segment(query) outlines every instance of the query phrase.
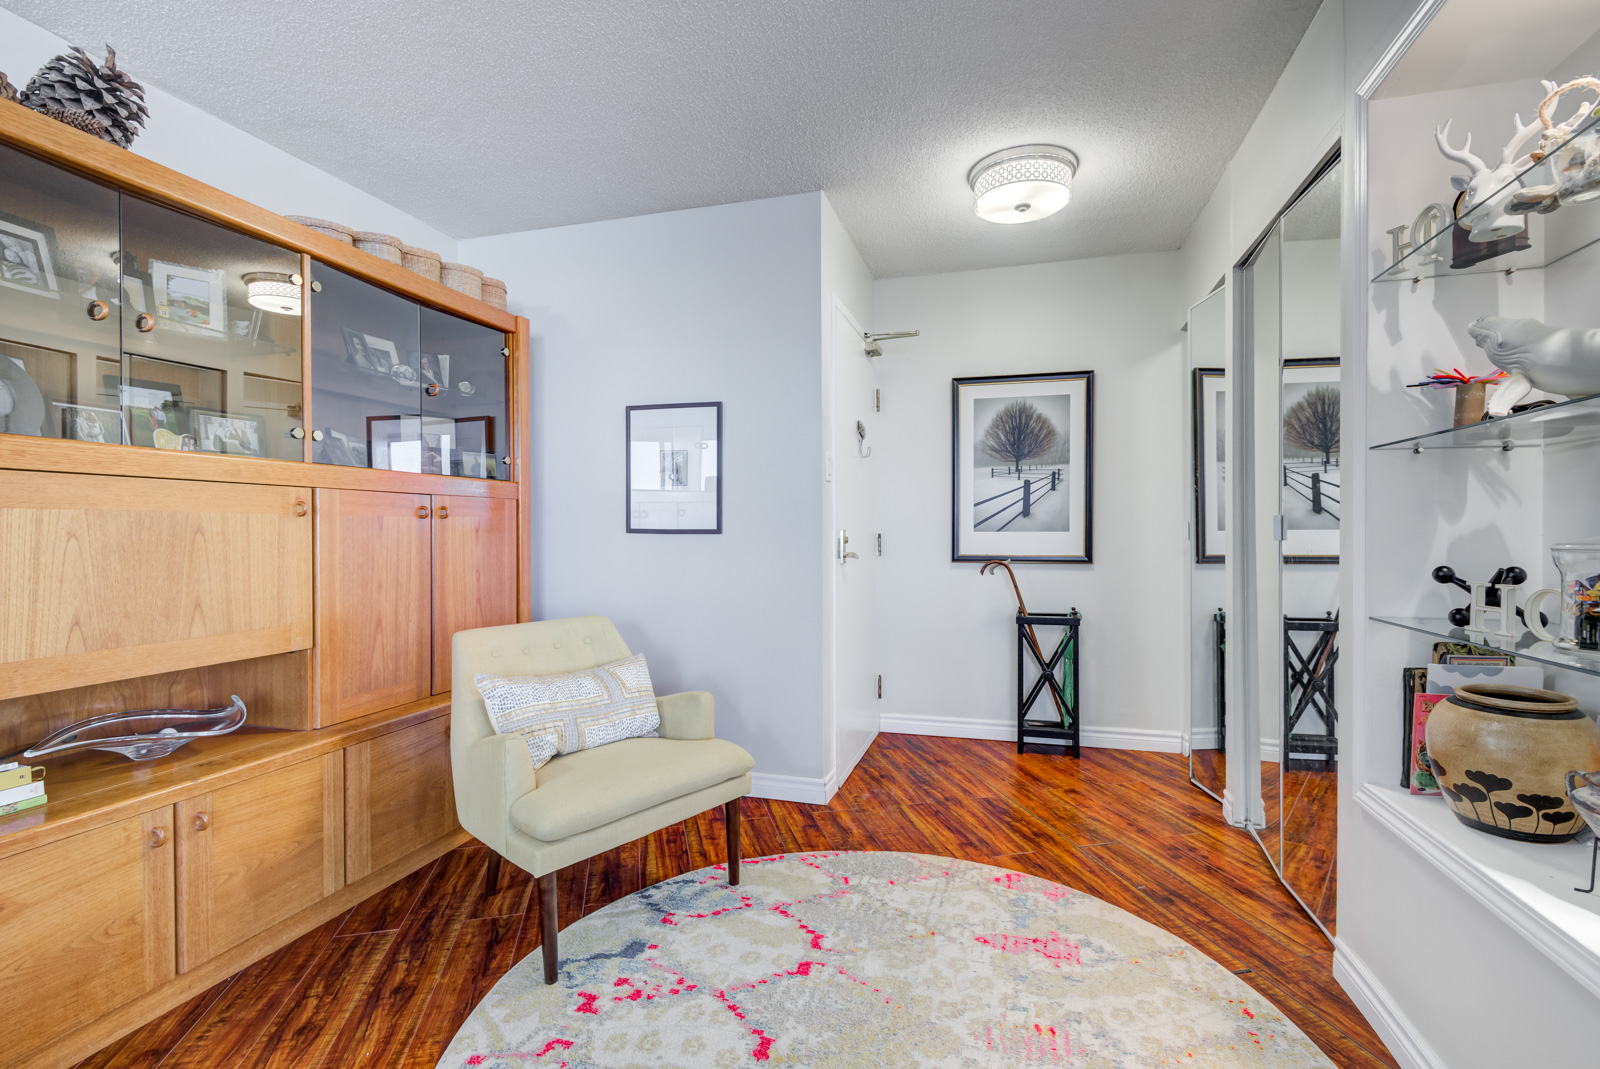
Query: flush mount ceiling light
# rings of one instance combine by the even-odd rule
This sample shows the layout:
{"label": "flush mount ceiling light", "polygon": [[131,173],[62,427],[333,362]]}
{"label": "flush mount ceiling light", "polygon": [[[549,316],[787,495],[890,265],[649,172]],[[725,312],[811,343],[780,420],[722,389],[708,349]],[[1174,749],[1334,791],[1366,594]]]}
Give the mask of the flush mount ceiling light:
{"label": "flush mount ceiling light", "polygon": [[976,197],[975,213],[991,222],[1009,224],[1032,221],[1054,214],[1070,201],[1070,184],[1079,163],[1076,154],[1060,146],[1032,144],[1013,147],[990,154],[977,162],[969,172],[968,181]]}
{"label": "flush mount ceiling light", "polygon": [[302,311],[301,279],[299,275],[274,272],[251,272],[243,275],[248,302],[251,306],[273,313],[298,316]]}

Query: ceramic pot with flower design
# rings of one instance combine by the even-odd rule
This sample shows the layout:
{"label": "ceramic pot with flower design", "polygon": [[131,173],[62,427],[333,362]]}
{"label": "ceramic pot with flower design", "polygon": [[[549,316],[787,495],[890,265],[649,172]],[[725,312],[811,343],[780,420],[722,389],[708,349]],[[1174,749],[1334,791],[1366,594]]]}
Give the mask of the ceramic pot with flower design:
{"label": "ceramic pot with flower design", "polygon": [[1579,709],[1575,698],[1549,690],[1488,683],[1459,685],[1452,696],[1434,709],[1428,722],[1427,737],[1430,759],[1440,787],[1454,814],[1466,825],[1497,836],[1527,842],[1565,842],[1575,837],[1584,826],[1566,794],[1567,771],[1600,767],[1600,728]]}

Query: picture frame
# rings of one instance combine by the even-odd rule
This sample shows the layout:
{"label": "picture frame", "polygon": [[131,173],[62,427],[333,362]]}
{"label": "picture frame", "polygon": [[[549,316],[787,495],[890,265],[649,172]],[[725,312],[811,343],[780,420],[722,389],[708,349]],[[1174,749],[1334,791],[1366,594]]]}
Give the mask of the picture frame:
{"label": "picture frame", "polygon": [[60,299],[60,292],[57,272],[62,263],[53,228],[45,224],[36,223],[5,213],[0,213],[0,286],[50,299]]}
{"label": "picture frame", "polygon": [[1284,360],[1280,393],[1281,461],[1284,469],[1280,484],[1279,512],[1284,518],[1283,562],[1289,564],[1337,564],[1339,560],[1339,512],[1340,362],[1337,356]]}
{"label": "picture frame", "polygon": [[237,413],[230,413],[195,407],[190,410],[190,431],[198,451],[242,456],[261,457],[265,455],[265,422],[261,417]]}
{"label": "picture frame", "polygon": [[414,414],[393,414],[366,417],[366,443],[367,467],[375,469],[422,473],[424,444],[422,434],[422,417]]}
{"label": "picture frame", "polygon": [[723,450],[723,402],[634,405],[625,407],[625,532],[646,534],[722,534]]}
{"label": "picture frame", "polygon": [[1193,488],[1194,496],[1195,563],[1225,563],[1227,504],[1227,385],[1225,368],[1193,368],[1192,373]]}
{"label": "picture frame", "polygon": [[1047,563],[1093,563],[1093,371],[952,378],[952,562],[981,562],[995,559]]}
{"label": "picture frame", "polygon": [[57,401],[52,403],[59,414],[60,437],[64,439],[111,444],[127,444],[129,439],[121,408],[108,408],[70,403]]}
{"label": "picture frame", "polygon": [[156,322],[164,329],[202,336],[221,338],[225,336],[227,325],[227,312],[225,272],[221,269],[200,268],[152,259],[149,263],[155,307]]}

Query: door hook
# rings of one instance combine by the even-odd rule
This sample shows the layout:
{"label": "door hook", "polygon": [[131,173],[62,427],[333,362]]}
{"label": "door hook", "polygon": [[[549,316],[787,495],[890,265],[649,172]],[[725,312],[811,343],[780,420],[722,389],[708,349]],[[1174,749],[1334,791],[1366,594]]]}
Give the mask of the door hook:
{"label": "door hook", "polygon": [[856,423],[856,431],[858,439],[858,455],[862,458],[870,457],[873,449],[864,446],[865,437],[867,432],[863,422],[858,420]]}

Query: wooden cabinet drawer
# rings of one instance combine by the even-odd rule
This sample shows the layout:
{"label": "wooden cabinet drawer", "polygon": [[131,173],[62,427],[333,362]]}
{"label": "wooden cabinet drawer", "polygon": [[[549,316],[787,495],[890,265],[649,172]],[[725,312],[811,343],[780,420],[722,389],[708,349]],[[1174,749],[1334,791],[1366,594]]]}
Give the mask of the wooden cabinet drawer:
{"label": "wooden cabinet drawer", "polygon": [[0,572],[8,577],[0,586],[0,699],[309,648],[312,640],[312,530],[309,489],[7,470],[0,477]]}
{"label": "wooden cabinet drawer", "polygon": [[430,534],[431,498],[426,495],[324,489],[318,490],[318,597],[317,676],[318,724],[325,726],[425,698],[430,694]]}
{"label": "wooden cabinet drawer", "polygon": [[0,1060],[9,1063],[21,1061],[28,1052],[46,1047],[94,1019],[158,987],[174,977],[174,871],[173,810],[170,806],[119,821],[4,860],[0,885]]}
{"label": "wooden cabinet drawer", "polygon": [[177,806],[178,971],[185,972],[344,887],[343,784],[343,751],[335,751],[180,801]]}
{"label": "wooden cabinet drawer", "polygon": [[346,879],[353,882],[456,830],[448,732],[449,716],[443,716],[345,748],[346,774]]}
{"label": "wooden cabinet drawer", "polygon": [[451,689],[452,636],[458,631],[517,622],[516,501],[504,498],[482,498],[433,495],[433,622],[432,693],[443,694]]}

